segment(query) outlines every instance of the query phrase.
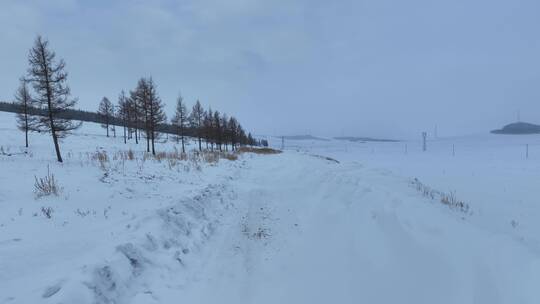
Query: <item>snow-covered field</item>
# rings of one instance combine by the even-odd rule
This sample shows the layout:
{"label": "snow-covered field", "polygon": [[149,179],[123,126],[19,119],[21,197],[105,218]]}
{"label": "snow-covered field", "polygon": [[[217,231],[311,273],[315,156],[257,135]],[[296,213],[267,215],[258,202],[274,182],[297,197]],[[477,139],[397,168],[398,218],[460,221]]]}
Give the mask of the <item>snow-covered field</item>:
{"label": "snow-covered field", "polygon": [[[62,142],[65,164],[54,162],[53,147],[48,136],[31,133],[29,154],[20,154],[24,136],[15,129],[13,114],[0,113],[0,147],[11,156],[0,155],[0,303],[461,303],[540,303],[540,240],[538,236],[540,209],[536,204],[536,185],[540,180],[540,137],[479,136],[431,141],[428,152],[420,152],[418,143],[360,143],[304,141],[287,142],[285,152],[277,155],[242,154],[236,161],[222,159],[216,164],[193,159],[178,161],[143,158],[144,145],[123,145],[121,138],[105,138],[103,129],[90,123]],[[48,171],[54,173],[62,189],[59,196],[35,198],[33,176],[44,177]],[[468,206],[466,210],[441,204],[439,194],[451,194]],[[169,141],[156,146],[159,151],[174,151],[175,142]],[[110,160],[103,162],[95,159],[96,151],[107,151]],[[135,160],[126,160],[122,156],[129,148],[135,152]],[[530,145],[529,159],[525,159],[525,143]],[[49,219],[41,207],[52,210]],[[339,163],[315,155],[333,157]],[[412,184],[415,177],[424,185]],[[272,144],[279,147],[280,141],[273,139]],[[430,190],[425,196],[418,188]]]}

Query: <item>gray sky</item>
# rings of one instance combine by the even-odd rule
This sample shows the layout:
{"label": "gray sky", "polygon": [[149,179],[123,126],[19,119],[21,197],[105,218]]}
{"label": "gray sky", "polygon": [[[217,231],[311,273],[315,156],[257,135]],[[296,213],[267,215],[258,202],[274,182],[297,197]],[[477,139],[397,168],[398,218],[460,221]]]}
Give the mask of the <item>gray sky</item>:
{"label": "gray sky", "polygon": [[72,93],[80,99],[79,108],[94,110],[103,95],[115,101],[121,89],[131,90],[140,76],[153,75],[170,116],[180,90],[190,106],[197,97],[206,106],[237,116],[246,128],[258,134],[278,134],[355,135],[397,137],[414,137],[424,129],[431,131],[437,123],[440,135],[481,133],[515,120],[519,109],[523,121],[540,122],[540,0],[457,0],[449,1],[415,0],[328,1],[314,0],[216,0],[154,1],[0,0],[0,100],[10,100],[18,84],[18,78],[27,71],[27,52],[38,33],[48,38],[57,55],[66,59]]}

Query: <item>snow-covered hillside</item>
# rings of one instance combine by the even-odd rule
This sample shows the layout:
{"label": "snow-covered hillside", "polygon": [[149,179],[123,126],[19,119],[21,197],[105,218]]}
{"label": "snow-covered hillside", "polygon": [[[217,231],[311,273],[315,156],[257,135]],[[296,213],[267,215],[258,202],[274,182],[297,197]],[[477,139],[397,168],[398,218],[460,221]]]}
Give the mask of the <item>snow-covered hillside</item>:
{"label": "snow-covered hillside", "polygon": [[[540,279],[539,224],[534,220],[540,209],[535,203],[535,183],[540,177],[533,137],[477,137],[438,141],[425,153],[419,152],[416,143],[396,143],[295,142],[281,154],[271,155],[241,154],[238,160],[221,159],[216,164],[192,157],[186,160],[145,158],[143,145],[123,144],[121,138],[105,138],[99,126],[88,124],[62,142],[66,163],[56,164],[49,136],[31,134],[29,154],[21,154],[22,134],[15,129],[13,115],[0,113],[0,146],[11,156],[0,155],[0,303],[523,303],[540,303]],[[44,177],[48,170],[54,174],[62,188],[59,196],[35,198],[34,177]],[[531,145],[530,158],[526,161],[519,149],[526,140]],[[158,151],[174,151],[174,140],[158,144]],[[464,202],[468,209],[441,203],[441,195],[454,202]],[[132,160],[126,154],[129,149],[135,152]],[[456,146],[456,155],[452,157],[451,144]],[[109,160],[102,160],[105,150]]]}

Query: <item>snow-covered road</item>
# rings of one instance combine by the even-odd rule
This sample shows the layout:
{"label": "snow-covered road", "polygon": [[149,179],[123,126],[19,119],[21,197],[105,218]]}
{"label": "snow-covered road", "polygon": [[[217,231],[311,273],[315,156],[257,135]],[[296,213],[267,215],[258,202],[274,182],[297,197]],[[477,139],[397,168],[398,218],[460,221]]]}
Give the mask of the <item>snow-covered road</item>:
{"label": "snow-covered road", "polygon": [[538,255],[508,235],[499,235],[477,228],[469,216],[423,198],[407,182],[382,171],[366,169],[356,163],[337,164],[299,154],[287,153],[285,155],[252,159],[244,176],[233,183],[238,192],[238,213],[226,223],[206,249],[205,264],[197,271],[196,280],[187,285],[181,296],[191,303],[539,303],[540,293],[538,286],[540,270]]}

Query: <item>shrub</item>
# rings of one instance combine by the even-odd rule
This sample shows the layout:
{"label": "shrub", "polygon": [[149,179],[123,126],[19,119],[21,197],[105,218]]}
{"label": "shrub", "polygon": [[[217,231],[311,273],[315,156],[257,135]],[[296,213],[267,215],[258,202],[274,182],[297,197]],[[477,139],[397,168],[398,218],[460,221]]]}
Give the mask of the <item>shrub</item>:
{"label": "shrub", "polygon": [[52,218],[52,214],[54,211],[55,210],[50,207],[41,207],[41,211],[44,216],[49,219],[51,219]]}
{"label": "shrub", "polygon": [[97,161],[95,160],[99,161],[100,167],[101,169],[106,170],[106,163],[108,162],[109,158],[109,157],[106,151],[96,151],[92,156],[92,160]]}
{"label": "shrub", "polygon": [[34,191],[37,198],[53,195],[58,196],[60,192],[60,188],[55,178],[54,174],[50,173],[48,166],[47,169],[47,174],[44,178],[39,178],[35,177]]}
{"label": "shrub", "polygon": [[202,158],[204,162],[209,163],[217,163],[219,160],[219,154],[218,152],[214,152],[206,151],[202,153]]}
{"label": "shrub", "polygon": [[130,160],[134,160],[135,156],[134,157],[134,153],[130,148],[127,153],[127,159]]}

